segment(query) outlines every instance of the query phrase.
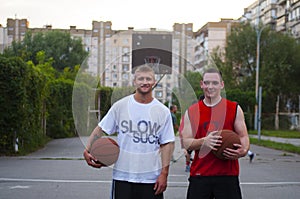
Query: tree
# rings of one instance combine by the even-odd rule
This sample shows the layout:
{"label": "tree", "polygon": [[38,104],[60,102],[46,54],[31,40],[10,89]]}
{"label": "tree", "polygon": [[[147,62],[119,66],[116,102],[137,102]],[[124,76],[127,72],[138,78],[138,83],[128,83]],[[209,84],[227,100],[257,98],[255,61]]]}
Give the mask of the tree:
{"label": "tree", "polygon": [[80,65],[88,55],[88,52],[85,51],[82,44],[81,38],[71,38],[71,34],[55,30],[54,31],[44,32],[45,33],[40,32],[33,35],[30,31],[26,32],[25,36],[22,42],[13,42],[11,46],[4,51],[4,56],[19,56],[25,61],[31,60],[35,65],[38,64],[38,60],[36,58],[37,53],[41,51],[45,51],[45,59],[47,60],[51,58],[53,59],[53,67],[59,71],[63,71],[67,67],[73,68],[77,65]]}
{"label": "tree", "polygon": [[[262,30],[260,38],[260,49],[259,84],[263,89],[263,102],[262,109],[263,113],[271,113],[275,111],[275,107],[277,96],[280,95],[282,100],[280,101],[284,104],[298,98],[300,91],[299,86],[300,82],[299,78],[300,72],[300,46],[293,37],[287,34],[276,32],[265,25]],[[232,87],[237,87],[244,91],[254,91],[256,82],[256,47],[257,36],[255,28],[248,24],[242,24],[234,28],[228,37],[225,52],[225,60],[221,68],[225,79],[234,79]],[[292,106],[295,107],[294,111],[298,111],[296,106]],[[299,103],[295,101],[291,104]],[[281,108],[285,108],[283,105]]]}
{"label": "tree", "polygon": [[254,28],[247,24],[242,24],[234,28],[229,36],[228,35],[225,51],[225,63],[223,68],[221,69],[223,73],[224,79],[230,79],[234,80],[230,82],[233,84],[230,86],[234,87],[238,86],[243,89],[250,90],[254,90],[255,87],[253,83],[255,76],[255,68],[256,46],[256,34]]}

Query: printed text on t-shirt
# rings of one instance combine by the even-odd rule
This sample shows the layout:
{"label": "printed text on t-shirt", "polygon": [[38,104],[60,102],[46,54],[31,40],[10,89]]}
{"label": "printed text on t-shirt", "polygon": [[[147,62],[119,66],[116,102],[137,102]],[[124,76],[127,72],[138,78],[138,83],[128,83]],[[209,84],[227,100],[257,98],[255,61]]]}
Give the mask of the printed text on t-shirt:
{"label": "printed text on t-shirt", "polygon": [[132,133],[133,138],[133,142],[138,143],[144,143],[157,144],[158,142],[158,132],[161,126],[156,122],[142,120],[136,123],[138,124],[134,125],[132,120],[123,120],[122,122],[121,120],[120,132],[124,133],[122,134],[128,133]]}

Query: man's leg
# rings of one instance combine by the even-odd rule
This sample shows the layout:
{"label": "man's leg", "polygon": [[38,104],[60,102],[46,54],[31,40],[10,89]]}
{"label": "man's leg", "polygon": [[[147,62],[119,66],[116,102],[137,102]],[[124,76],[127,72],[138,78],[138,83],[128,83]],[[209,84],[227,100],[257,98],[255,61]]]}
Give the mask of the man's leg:
{"label": "man's leg", "polygon": [[211,199],[212,197],[212,184],[210,181],[210,177],[190,177],[189,180],[189,185],[187,193],[187,199]]}
{"label": "man's leg", "polygon": [[241,191],[240,186],[239,180],[237,176],[216,176],[215,178],[214,176],[215,182],[214,191],[214,195],[216,199],[242,199]]}
{"label": "man's leg", "polygon": [[112,191],[111,195],[111,199],[132,199],[132,183],[124,181],[113,180]]}

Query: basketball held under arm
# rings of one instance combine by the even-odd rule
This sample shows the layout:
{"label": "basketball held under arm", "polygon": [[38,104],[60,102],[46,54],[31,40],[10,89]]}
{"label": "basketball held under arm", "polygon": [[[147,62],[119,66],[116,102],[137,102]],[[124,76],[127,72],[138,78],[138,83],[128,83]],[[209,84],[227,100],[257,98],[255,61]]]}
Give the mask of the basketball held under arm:
{"label": "basketball held under arm", "polygon": [[88,139],[88,141],[85,149],[84,150],[83,154],[84,158],[89,166],[96,168],[101,168],[103,165],[99,163],[97,163],[97,159],[93,156],[90,154],[90,150],[93,142],[98,139],[102,137],[103,133],[102,129],[101,129],[98,125],[93,131]]}

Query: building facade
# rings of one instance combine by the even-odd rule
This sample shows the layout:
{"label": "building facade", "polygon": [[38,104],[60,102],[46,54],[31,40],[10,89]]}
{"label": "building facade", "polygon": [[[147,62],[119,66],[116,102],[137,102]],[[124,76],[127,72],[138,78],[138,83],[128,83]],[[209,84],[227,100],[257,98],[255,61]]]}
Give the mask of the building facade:
{"label": "building facade", "polygon": [[211,58],[211,54],[217,49],[219,54],[224,53],[227,36],[231,33],[231,28],[243,20],[247,20],[254,25],[261,23],[264,25],[271,25],[274,30],[290,34],[298,40],[300,37],[300,0],[256,0],[244,10],[244,14],[239,20],[231,19],[222,19],[218,22],[209,22],[193,33],[193,23],[174,23],[173,29],[169,31],[152,28],[145,30],[135,30],[132,26],[125,30],[112,30],[112,22],[108,21],[92,21],[92,30],[77,29],[76,26],[72,26],[68,29],[52,29],[52,25],[47,25],[42,28],[29,28],[27,19],[7,19],[7,27],[0,26],[0,52],[2,53],[5,48],[11,45],[12,41],[22,41],[28,29],[33,33],[57,30],[67,32],[74,38],[81,38],[85,49],[90,54],[83,63],[88,66],[85,72],[98,77],[102,86],[115,87],[123,87],[132,85],[132,52],[133,48],[132,43],[134,34],[162,34],[171,35],[172,39],[172,62],[170,74],[158,74],[156,79],[160,79],[154,93],[155,97],[164,102],[172,102],[172,89],[180,86],[183,75],[186,71],[202,71],[205,67],[215,63]]}
{"label": "building facade", "polygon": [[194,63],[196,67],[198,70],[202,71],[205,66],[209,65],[214,64],[214,60],[212,60],[211,55],[215,50],[218,50],[218,53],[222,54],[225,53],[226,41],[227,36],[230,34],[232,26],[239,23],[239,21],[238,20],[230,19],[221,19],[220,22],[209,22],[202,27],[196,32],[195,31],[194,37],[196,42],[195,51],[195,58]]}
{"label": "building facade", "polygon": [[300,39],[300,0],[256,0],[251,5],[244,9],[244,20],[250,20],[250,23],[256,25],[260,23],[265,26],[270,25],[272,29],[278,31],[276,32],[281,32],[286,33],[291,35],[298,40]]}

